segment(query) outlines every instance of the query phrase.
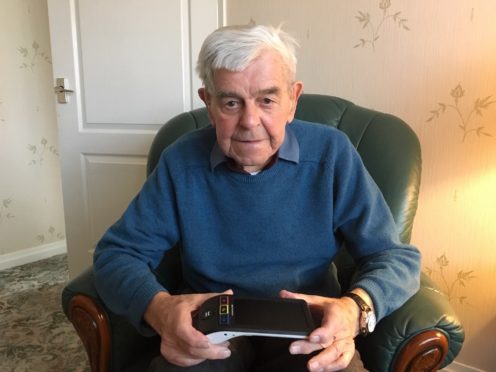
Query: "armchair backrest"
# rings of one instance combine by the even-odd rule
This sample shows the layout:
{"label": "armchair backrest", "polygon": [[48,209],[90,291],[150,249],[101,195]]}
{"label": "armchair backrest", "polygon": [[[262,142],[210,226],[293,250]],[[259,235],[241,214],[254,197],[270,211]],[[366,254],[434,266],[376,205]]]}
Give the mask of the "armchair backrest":
{"label": "armchair backrest", "polygon": [[[407,124],[397,117],[358,106],[344,99],[325,95],[303,94],[299,100],[295,116],[299,119],[334,126],[346,133],[358,151],[366,167],[382,192],[392,212],[401,240],[406,243],[410,242],[414,218],[416,214],[421,173],[421,151],[417,136]],[[202,108],[178,115],[167,122],[158,132],[149,151],[147,167],[147,175],[155,168],[162,150],[182,135],[190,131],[209,125],[209,121],[206,109]],[[166,277],[162,278],[166,283],[172,284],[177,279],[172,277],[180,275],[177,263],[172,265],[173,261],[179,259],[177,249],[169,254],[168,260]],[[349,264],[349,259],[341,257],[342,262]]]}

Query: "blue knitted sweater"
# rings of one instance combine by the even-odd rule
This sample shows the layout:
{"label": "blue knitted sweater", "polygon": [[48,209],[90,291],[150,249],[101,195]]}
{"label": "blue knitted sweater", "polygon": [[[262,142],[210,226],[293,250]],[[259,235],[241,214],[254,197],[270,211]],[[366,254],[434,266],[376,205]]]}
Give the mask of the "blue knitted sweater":
{"label": "blue knitted sweater", "polygon": [[183,274],[188,287],[198,292],[215,292],[233,288],[235,294],[246,295],[276,296],[281,289],[332,296],[340,295],[335,277],[329,273],[330,263],[343,241],[359,265],[359,274],[352,286],[364,288],[374,301],[376,316],[380,319],[398,307],[417,291],[419,284],[419,251],[413,247],[401,243],[389,209],[380,191],[364,167],[359,156],[345,134],[334,128],[295,120],[286,128],[286,135],[296,139],[300,157],[297,162],[280,159],[271,167],[254,176],[231,171],[225,162],[212,169],[210,157],[216,139],[213,127],[204,128],[185,135],[164,151],[157,166],[119,221],[107,231],[97,246],[94,261],[97,290],[110,309],[126,316],[140,330],[146,334],[147,328],[142,319],[148,303],[157,292],[165,290],[153,273],[166,251],[180,240],[182,246]]}

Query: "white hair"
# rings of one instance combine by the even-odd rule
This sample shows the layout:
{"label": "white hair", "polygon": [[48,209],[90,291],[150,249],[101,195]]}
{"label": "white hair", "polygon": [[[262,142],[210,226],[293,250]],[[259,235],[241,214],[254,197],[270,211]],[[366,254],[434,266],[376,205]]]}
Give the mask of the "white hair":
{"label": "white hair", "polygon": [[257,25],[245,25],[241,26],[231,26],[220,28],[209,35],[204,41],[199,54],[196,70],[206,89],[211,92],[214,92],[213,79],[214,70],[220,69],[224,69],[237,72],[242,71],[265,50],[274,50],[280,54],[287,71],[288,82],[291,83],[295,81],[297,60],[295,55],[295,51],[298,44],[294,38],[282,30],[281,27],[276,28],[271,26]]}

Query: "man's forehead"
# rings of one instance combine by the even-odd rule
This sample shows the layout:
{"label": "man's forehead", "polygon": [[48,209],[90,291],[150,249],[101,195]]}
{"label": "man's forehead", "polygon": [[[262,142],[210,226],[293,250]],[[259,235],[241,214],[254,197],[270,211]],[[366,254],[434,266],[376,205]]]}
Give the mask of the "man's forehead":
{"label": "man's forehead", "polygon": [[287,70],[279,54],[269,50],[261,54],[245,67],[241,70],[232,70],[229,68],[223,68],[213,69],[212,74],[212,87],[216,96],[219,93],[227,92],[241,94],[239,93],[248,92],[252,95],[265,94],[275,94],[286,88],[288,84],[288,79]]}

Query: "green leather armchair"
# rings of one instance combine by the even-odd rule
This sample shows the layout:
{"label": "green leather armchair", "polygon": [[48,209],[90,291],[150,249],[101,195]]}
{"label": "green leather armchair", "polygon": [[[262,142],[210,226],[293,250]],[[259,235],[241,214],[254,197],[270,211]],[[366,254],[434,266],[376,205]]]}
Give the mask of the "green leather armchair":
{"label": "green leather armchair", "polygon": [[[410,242],[414,217],[416,213],[421,173],[421,154],[419,142],[414,132],[401,120],[394,116],[363,108],[343,99],[328,96],[304,94],[299,100],[296,117],[305,120],[335,126],[347,134],[357,149],[369,171],[383,193],[392,212],[402,241]],[[464,330],[447,299],[426,276],[422,274],[420,290],[399,309],[381,321],[374,332],[365,338],[357,338],[357,345],[365,365],[370,371],[430,371],[439,369],[451,363],[460,350],[464,339]],[[138,334],[125,319],[110,312],[99,298],[94,286],[92,269],[90,268],[67,285],[62,294],[63,308],[82,340],[88,353],[92,371],[146,371],[151,357],[159,352],[159,337],[146,338]],[[147,174],[154,169],[162,150],[182,134],[209,124],[205,108],[177,115],[158,131],[148,155]],[[164,258],[156,273],[159,279],[173,291],[180,286],[182,280],[179,247],[174,247]],[[334,261],[342,288],[346,288],[353,274],[354,262],[343,248]]]}

